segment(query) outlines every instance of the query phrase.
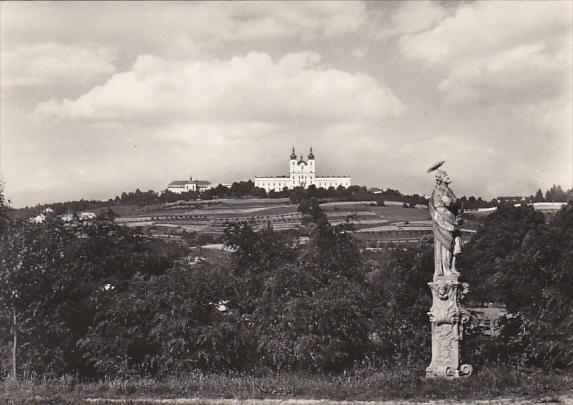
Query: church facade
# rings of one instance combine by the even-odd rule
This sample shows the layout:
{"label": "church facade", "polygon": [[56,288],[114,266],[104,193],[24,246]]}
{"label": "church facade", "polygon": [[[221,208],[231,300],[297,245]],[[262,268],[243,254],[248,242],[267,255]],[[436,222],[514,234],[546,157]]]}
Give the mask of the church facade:
{"label": "church facade", "polygon": [[285,187],[289,189],[297,187],[309,188],[307,186],[314,185],[318,188],[323,188],[327,189],[331,187],[337,188],[338,186],[349,187],[351,184],[350,176],[316,176],[316,167],[315,156],[311,148],[306,162],[302,154],[298,160],[293,146],[289,164],[289,176],[277,176],[271,177],[255,176],[255,186],[265,189],[267,192],[272,191],[282,191]]}

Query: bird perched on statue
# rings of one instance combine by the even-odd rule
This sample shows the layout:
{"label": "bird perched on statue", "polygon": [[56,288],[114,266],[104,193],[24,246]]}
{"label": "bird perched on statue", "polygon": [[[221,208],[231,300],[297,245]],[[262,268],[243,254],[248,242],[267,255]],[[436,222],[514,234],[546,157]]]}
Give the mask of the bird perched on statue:
{"label": "bird perched on statue", "polygon": [[445,163],[445,161],[441,161],[431,166],[427,171],[427,173],[430,173],[437,170],[438,169]]}

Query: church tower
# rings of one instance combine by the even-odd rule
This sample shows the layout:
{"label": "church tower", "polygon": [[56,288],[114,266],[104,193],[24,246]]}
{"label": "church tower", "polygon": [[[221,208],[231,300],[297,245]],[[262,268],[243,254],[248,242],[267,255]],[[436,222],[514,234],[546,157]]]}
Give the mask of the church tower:
{"label": "church tower", "polygon": [[294,146],[293,146],[291,155],[290,156],[290,176],[292,180],[294,173],[295,171],[296,173],[297,165],[297,155],[296,155]]}
{"label": "church tower", "polygon": [[308,156],[308,158],[309,172],[314,176],[316,172],[315,161],[315,157],[313,153],[312,147],[310,147],[310,152]]}
{"label": "church tower", "polygon": [[315,158],[315,157],[313,153],[312,147],[310,147],[310,152],[308,156],[308,162],[309,180],[308,185],[315,184],[316,171]]}

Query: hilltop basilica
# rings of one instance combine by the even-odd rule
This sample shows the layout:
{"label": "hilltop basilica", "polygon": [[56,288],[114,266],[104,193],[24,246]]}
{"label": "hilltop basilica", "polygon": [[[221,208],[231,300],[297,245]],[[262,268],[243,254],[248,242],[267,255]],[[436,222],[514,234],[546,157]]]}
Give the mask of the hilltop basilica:
{"label": "hilltop basilica", "polygon": [[349,187],[351,184],[350,176],[332,176],[316,177],[316,170],[315,157],[311,146],[307,161],[305,161],[302,155],[298,159],[293,146],[289,164],[290,172],[289,176],[263,177],[255,176],[255,187],[264,188],[267,192],[272,191],[282,191],[285,187],[289,189],[300,187],[306,188],[311,185],[315,185],[318,188],[323,188],[327,189],[331,187],[337,188],[338,186]]}

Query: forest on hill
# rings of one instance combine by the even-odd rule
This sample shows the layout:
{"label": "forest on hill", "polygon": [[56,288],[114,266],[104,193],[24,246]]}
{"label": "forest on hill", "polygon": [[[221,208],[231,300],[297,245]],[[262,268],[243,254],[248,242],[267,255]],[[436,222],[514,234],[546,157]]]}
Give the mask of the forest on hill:
{"label": "forest on hill", "polygon": [[[58,215],[48,215],[42,224],[12,218],[2,198],[0,213],[0,376],[39,377],[49,379],[71,374],[86,380],[131,377],[159,377],[203,371],[221,373],[232,371],[259,373],[265,370],[334,373],[365,367],[388,369],[405,364],[420,370],[429,363],[430,339],[427,311],[432,303],[427,284],[433,273],[433,246],[425,242],[413,247],[393,246],[372,255],[359,249],[351,234],[352,223],[331,226],[314,198],[304,202],[306,225],[298,234],[274,232],[270,227],[256,233],[247,223],[228,225],[224,242],[235,251],[229,260],[214,264],[189,262],[187,249],[149,237],[136,229],[119,226],[106,218],[65,221]],[[569,205],[550,218],[530,207],[503,206],[490,215],[466,248],[461,267],[464,279],[472,285],[467,303],[477,306],[492,301],[506,305],[509,315],[502,320],[499,337],[486,336],[477,324],[470,326],[463,346],[465,360],[476,367],[485,366],[554,369],[573,368],[573,206]]]}

